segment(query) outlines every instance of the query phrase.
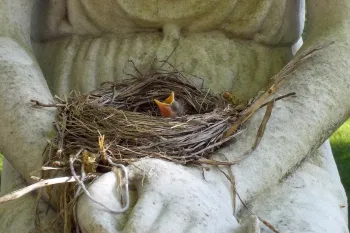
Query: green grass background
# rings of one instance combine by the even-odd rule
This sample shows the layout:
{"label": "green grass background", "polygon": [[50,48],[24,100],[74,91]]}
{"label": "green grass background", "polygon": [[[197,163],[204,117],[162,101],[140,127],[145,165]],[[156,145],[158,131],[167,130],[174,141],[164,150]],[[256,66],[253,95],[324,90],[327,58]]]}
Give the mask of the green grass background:
{"label": "green grass background", "polygon": [[348,119],[332,136],[330,139],[331,144],[337,165],[341,178],[342,182],[344,186],[349,200],[350,200],[350,119]]}

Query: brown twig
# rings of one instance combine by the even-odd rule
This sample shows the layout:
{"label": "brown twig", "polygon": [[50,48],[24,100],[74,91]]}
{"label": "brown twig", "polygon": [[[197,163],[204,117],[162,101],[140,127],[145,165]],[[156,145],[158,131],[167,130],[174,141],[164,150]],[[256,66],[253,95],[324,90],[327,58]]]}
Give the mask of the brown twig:
{"label": "brown twig", "polygon": [[[294,92],[290,92],[292,93],[289,93],[285,95],[280,96],[274,99],[275,101],[276,102],[283,99],[290,97],[296,97],[296,93]],[[269,104],[270,102],[271,101],[267,102],[261,105],[260,108],[262,108]]]}
{"label": "brown twig", "polygon": [[272,111],[272,110],[274,106],[275,100],[273,99],[267,103],[267,106],[264,117],[259,127],[256,137],[256,139],[251,149],[244,153],[243,157],[249,154],[257,148],[261,141],[264,134],[267,123],[269,121]]}
{"label": "brown twig", "polygon": [[[231,171],[229,171],[231,174],[232,172],[232,178],[230,175],[228,175],[222,170],[218,167],[219,171],[226,177],[231,184],[231,186],[234,192],[235,193],[242,204],[249,213],[254,216],[257,216],[260,221],[271,230],[275,233],[280,233],[274,226],[264,219],[254,214],[243,200],[237,191],[235,183],[235,180],[233,179],[234,175],[233,176],[232,169],[228,169]],[[234,198],[235,200],[235,197]]]}
{"label": "brown twig", "polygon": [[37,100],[30,99],[32,100],[29,101],[33,103],[37,106],[44,107],[53,107],[57,108],[58,107],[62,107],[66,105],[64,104],[46,104],[42,103]]}

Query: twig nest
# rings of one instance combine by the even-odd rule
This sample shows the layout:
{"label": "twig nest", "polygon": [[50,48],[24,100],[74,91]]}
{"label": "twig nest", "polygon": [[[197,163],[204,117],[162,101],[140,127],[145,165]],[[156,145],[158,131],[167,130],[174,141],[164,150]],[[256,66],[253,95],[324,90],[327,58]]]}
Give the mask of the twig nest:
{"label": "twig nest", "polygon": [[[67,100],[58,100],[57,127],[58,133],[54,144],[56,151],[61,151],[60,158],[64,159],[82,149],[96,156],[95,163],[103,163],[103,156],[107,155],[116,163],[128,163],[143,157],[161,158],[185,164],[206,157],[231,138],[224,138],[224,134],[237,119],[239,114],[246,106],[235,106],[220,95],[216,95],[209,90],[197,87],[178,72],[172,73],[155,73],[147,77],[135,78],[126,81],[121,84],[113,83],[105,83],[98,89],[88,94],[82,95],[73,92]],[[186,110],[186,115],[170,118],[162,118],[154,99],[165,99],[171,92],[175,93],[177,101],[181,103]]]}

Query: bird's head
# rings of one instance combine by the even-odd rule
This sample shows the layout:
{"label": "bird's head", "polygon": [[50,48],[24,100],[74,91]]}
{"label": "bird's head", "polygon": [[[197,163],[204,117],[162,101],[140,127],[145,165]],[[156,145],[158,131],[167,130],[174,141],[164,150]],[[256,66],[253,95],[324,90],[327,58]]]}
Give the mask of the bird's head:
{"label": "bird's head", "polygon": [[158,107],[163,118],[169,118],[181,115],[183,114],[182,108],[179,102],[175,101],[175,96],[174,92],[171,92],[170,96],[162,102],[156,99],[154,99],[154,100]]}

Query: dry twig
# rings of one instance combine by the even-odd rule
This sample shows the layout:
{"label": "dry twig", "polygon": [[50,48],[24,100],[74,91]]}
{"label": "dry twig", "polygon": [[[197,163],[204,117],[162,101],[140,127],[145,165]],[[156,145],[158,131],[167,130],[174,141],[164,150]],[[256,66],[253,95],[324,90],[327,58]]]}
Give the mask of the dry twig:
{"label": "dry twig", "polygon": [[73,177],[61,177],[57,178],[50,179],[44,180],[42,180],[38,182],[18,190],[12,192],[4,196],[0,197],[0,204],[3,203],[17,199],[31,192],[41,188],[49,186],[58,184],[67,183],[76,182],[75,178]]}

